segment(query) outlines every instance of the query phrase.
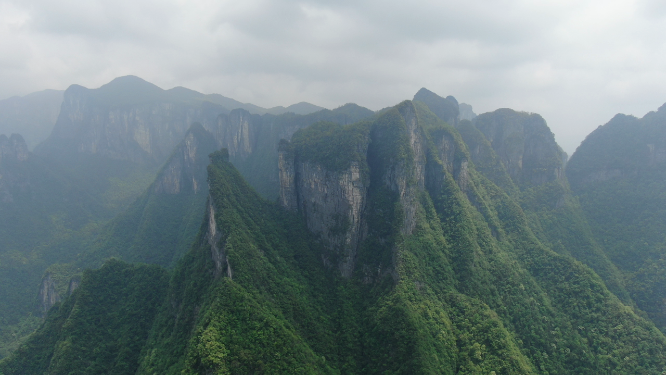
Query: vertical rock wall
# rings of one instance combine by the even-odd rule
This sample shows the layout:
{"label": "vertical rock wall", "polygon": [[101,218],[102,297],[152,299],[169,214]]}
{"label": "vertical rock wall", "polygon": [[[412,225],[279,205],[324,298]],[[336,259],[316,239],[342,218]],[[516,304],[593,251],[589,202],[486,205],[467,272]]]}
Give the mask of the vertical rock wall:
{"label": "vertical rock wall", "polygon": [[493,112],[480,115],[475,119],[474,124],[484,135],[501,160],[507,171],[516,184],[521,187],[538,186],[562,178],[566,155],[557,144],[552,133],[543,118],[537,114],[532,114],[506,109],[500,109]]}
{"label": "vertical rock wall", "polygon": [[51,273],[46,273],[43,278],[39,291],[38,297],[39,303],[39,310],[44,318],[52,306],[61,300],[59,295],[56,290],[56,285],[55,281],[52,277]]}

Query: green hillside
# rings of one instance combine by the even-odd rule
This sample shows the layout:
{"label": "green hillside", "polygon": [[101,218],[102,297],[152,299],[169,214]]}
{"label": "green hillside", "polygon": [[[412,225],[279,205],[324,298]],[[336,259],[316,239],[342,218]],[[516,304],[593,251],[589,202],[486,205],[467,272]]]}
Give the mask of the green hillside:
{"label": "green hillside", "polygon": [[664,265],[666,254],[666,212],[664,208],[666,193],[666,168],[666,109],[663,105],[657,112],[650,112],[640,119],[631,116],[617,115],[609,122],[593,131],[574,153],[567,167],[567,175],[595,234],[607,255],[622,273],[622,278],[626,280],[627,289],[639,308],[643,309],[662,331],[666,331],[666,314],[664,309],[666,273]]}
{"label": "green hillside", "polygon": [[[100,270],[87,272],[79,289],[50,314],[45,324],[20,350],[0,363],[3,374],[66,373],[88,369],[97,373],[177,374],[272,373],[566,374],[655,374],[666,370],[666,338],[654,325],[620,300],[591,268],[576,259],[577,248],[563,242],[557,252],[551,249],[553,234],[536,232],[546,221],[537,206],[552,196],[548,181],[536,190],[501,187],[476,169],[472,152],[457,129],[443,122],[425,106],[408,100],[366,122],[344,126],[323,123],[297,132],[292,143],[281,145],[298,172],[293,181],[297,203],[291,211],[261,198],[241,177],[224,150],[212,154],[208,174],[210,193],[201,229],[189,252],[176,265],[168,282],[158,276],[150,281],[160,305],[152,316],[149,310],[155,305],[131,297],[117,302],[118,291],[95,283],[95,274],[119,280],[128,268],[137,275],[159,275],[158,270],[111,262]],[[363,202],[360,224],[345,221],[347,190]],[[84,317],[95,318],[94,311],[104,311],[104,324],[91,331],[106,330],[104,337],[87,334]],[[140,353],[137,361],[113,345],[125,339],[125,332],[136,332],[132,353]],[[312,202],[318,191],[307,186],[324,186],[343,195],[328,196],[326,201]],[[334,246],[337,238],[345,238],[361,227],[358,245]],[[340,225],[327,231],[315,231],[322,216]],[[353,186],[344,181],[347,171],[361,171]],[[117,309],[144,314],[145,319],[129,319]],[[154,319],[144,345],[144,323]],[[63,314],[78,303],[81,315]],[[554,228],[565,222],[555,218]]]}

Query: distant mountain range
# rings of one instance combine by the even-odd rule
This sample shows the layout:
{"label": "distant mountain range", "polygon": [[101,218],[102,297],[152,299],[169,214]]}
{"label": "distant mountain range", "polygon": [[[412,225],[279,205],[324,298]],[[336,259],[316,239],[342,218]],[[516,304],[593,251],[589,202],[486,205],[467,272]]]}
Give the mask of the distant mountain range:
{"label": "distant mountain range", "polygon": [[[121,77],[97,89],[88,89],[74,84],[60,95],[60,111],[48,137],[30,152],[24,138],[18,134],[0,137],[0,281],[0,301],[0,315],[5,323],[0,322],[0,356],[5,355],[32,326],[26,323],[30,313],[40,315],[67,293],[69,282],[83,267],[96,266],[110,255],[167,265],[176,261],[186,248],[166,238],[180,238],[187,244],[197,232],[208,190],[205,173],[209,153],[225,146],[230,152],[232,159],[249,178],[263,188],[262,193],[278,197],[278,140],[289,137],[299,129],[321,120],[335,121],[344,124],[372,115],[373,111],[351,104],[332,110],[321,110],[308,115],[299,115],[289,112],[280,115],[251,113],[244,109],[228,109],[205,98],[209,97],[234,106],[236,102],[218,95],[207,96],[184,88],[165,90],[136,77]],[[155,233],[173,230],[160,244],[154,243]],[[134,247],[154,246],[157,253],[134,252]],[[184,217],[179,221],[174,220],[173,215]]]}
{"label": "distant mountain range", "polygon": [[135,77],[122,77],[96,90],[73,86],[63,93],[63,104],[51,135],[31,153],[20,135],[0,136],[0,320],[1,375],[93,373],[136,374],[247,374],[251,373],[372,374],[658,374],[666,371],[666,167],[666,106],[641,118],[619,115],[590,134],[571,158],[560,148],[542,116],[505,108],[478,115],[451,96],[441,96],[423,87],[410,99],[376,112],[353,104],[309,113],[251,113],[248,108],[229,109],[219,100],[182,88],[163,90]]}
{"label": "distant mountain range", "polygon": [[[164,90],[135,76],[126,76],[115,79],[111,82],[95,90],[100,99],[112,105],[117,104],[124,100],[133,101],[138,104],[142,100],[158,100],[173,102],[184,102],[192,104],[198,102],[206,102],[218,105],[228,111],[239,108],[244,109],[253,114],[270,114],[277,115],[289,112],[302,115],[312,113],[325,108],[304,102],[293,104],[287,107],[279,106],[266,109],[250,103],[242,103],[233,99],[217,94],[204,94],[182,87],[176,87],[168,90]],[[31,150],[49,136],[58,117],[63,101],[64,90],[45,90],[20,97],[16,96],[0,101],[0,134],[9,135],[15,133],[21,134]]]}

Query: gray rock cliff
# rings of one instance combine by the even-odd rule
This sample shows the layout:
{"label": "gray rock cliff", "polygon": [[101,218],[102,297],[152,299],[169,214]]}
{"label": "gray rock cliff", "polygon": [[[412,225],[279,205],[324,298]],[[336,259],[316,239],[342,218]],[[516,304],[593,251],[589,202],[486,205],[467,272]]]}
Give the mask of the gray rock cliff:
{"label": "gray rock cliff", "polygon": [[[427,155],[428,142],[413,102],[406,101],[385,113],[374,124],[368,125],[368,132],[365,138],[357,138],[357,144],[351,146],[360,156],[361,160],[351,159],[344,168],[334,163],[327,167],[328,159],[317,160],[307,157],[309,150],[294,149],[290,142],[281,141],[278,160],[280,183],[279,203],[284,207],[301,214],[310,230],[319,237],[329,252],[322,254],[322,261],[329,266],[337,267],[343,277],[350,277],[358,267],[362,267],[368,275],[364,278],[370,282],[379,274],[393,274],[389,264],[357,264],[357,256],[361,245],[368,235],[367,211],[373,183],[375,191],[388,190],[391,196],[396,197],[400,212],[400,234],[410,235],[415,228],[419,194],[428,186],[436,189],[446,176],[441,163],[438,168],[429,163]],[[455,140],[442,136],[436,140],[438,151],[447,167],[463,186],[467,183],[467,161],[456,156]],[[388,145],[396,143],[397,149]],[[343,159],[347,155],[337,155]],[[382,243],[388,239],[378,239]]]}
{"label": "gray rock cliff", "polygon": [[477,114],[473,112],[473,109],[471,105],[464,103],[459,103],[459,114],[458,119],[459,121],[466,120],[472,121],[473,120],[477,117]]}
{"label": "gray rock cliff", "polygon": [[5,134],[0,134],[0,163],[4,160],[14,162],[21,162],[27,160],[29,153],[27,145],[22,136],[18,134],[13,134],[8,138]]}
{"label": "gray rock cliff", "polygon": [[211,134],[203,128],[201,124],[195,123],[190,129],[181,143],[176,148],[172,156],[160,172],[153,186],[154,193],[162,194],[178,194],[182,192],[190,192],[196,194],[205,189],[206,185],[206,167],[208,164],[208,155],[217,149],[215,140]]}
{"label": "gray rock cliff", "polygon": [[22,192],[27,192],[30,188],[30,176],[23,167],[30,155],[26,144],[20,134],[12,134],[9,138],[3,134],[0,137],[0,203],[13,203],[15,194]]}
{"label": "gray rock cliff", "polygon": [[50,154],[55,149],[70,150],[85,154],[95,154],[113,159],[160,164],[166,160],[174,146],[182,140],[192,122],[200,122],[207,126],[216,121],[217,115],[227,109],[207,103],[184,101],[155,86],[136,77],[121,77],[97,89],[89,89],[76,85],[71,86],[65,91],[59,116],[49,139],[35,151]]}
{"label": "gray rock cliff", "polygon": [[476,128],[480,130],[491,145],[514,182],[520,187],[537,186],[562,178],[566,155],[555,141],[554,136],[548,127],[545,121],[540,115],[514,111],[510,109],[500,109],[480,115],[473,122]]}
{"label": "gray rock cliff", "polygon": [[60,302],[61,298],[56,290],[56,285],[55,281],[52,277],[51,273],[46,273],[43,278],[39,290],[38,298],[39,302],[39,310],[43,317],[45,317],[49,310],[58,302]]}
{"label": "gray rock cliff", "polygon": [[297,160],[282,148],[279,153],[280,181],[280,203],[288,209],[302,213],[309,229],[320,237],[332,254],[322,254],[323,262],[329,266],[335,263],[331,256],[338,258],[337,265],[343,277],[350,277],[354,269],[354,263],[358,247],[363,239],[365,229],[362,215],[365,208],[367,197],[367,184],[364,180],[359,162],[352,162],[349,167],[341,171],[331,171],[316,163]]}
{"label": "gray rock cliff", "polygon": [[459,122],[460,116],[460,111],[458,101],[452,96],[448,96],[444,98],[423,87],[415,95],[413,99],[415,101],[419,101],[427,105],[432,112],[444,121],[451,125],[455,125]]}

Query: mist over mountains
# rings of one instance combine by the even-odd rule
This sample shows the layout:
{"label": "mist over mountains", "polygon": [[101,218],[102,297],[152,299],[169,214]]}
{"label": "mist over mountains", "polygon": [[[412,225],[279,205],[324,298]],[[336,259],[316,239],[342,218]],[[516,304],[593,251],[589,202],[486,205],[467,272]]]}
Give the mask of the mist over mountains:
{"label": "mist over mountains", "polygon": [[[666,371],[665,258],[663,210],[666,184],[666,117],[664,107],[639,119],[619,114],[589,135],[569,159],[540,115],[505,108],[477,115],[469,105],[422,88],[410,99],[376,112],[351,103],[329,111],[307,103],[265,109],[217,95],[205,95],[182,87],[166,90],[129,75],[94,90],[75,85],[65,90],[51,133],[31,151],[22,135],[0,135],[0,343],[0,374],[112,373],[117,374],[303,373],[592,374],[605,373],[652,374]],[[37,127],[44,117],[26,97],[13,113]]]}

